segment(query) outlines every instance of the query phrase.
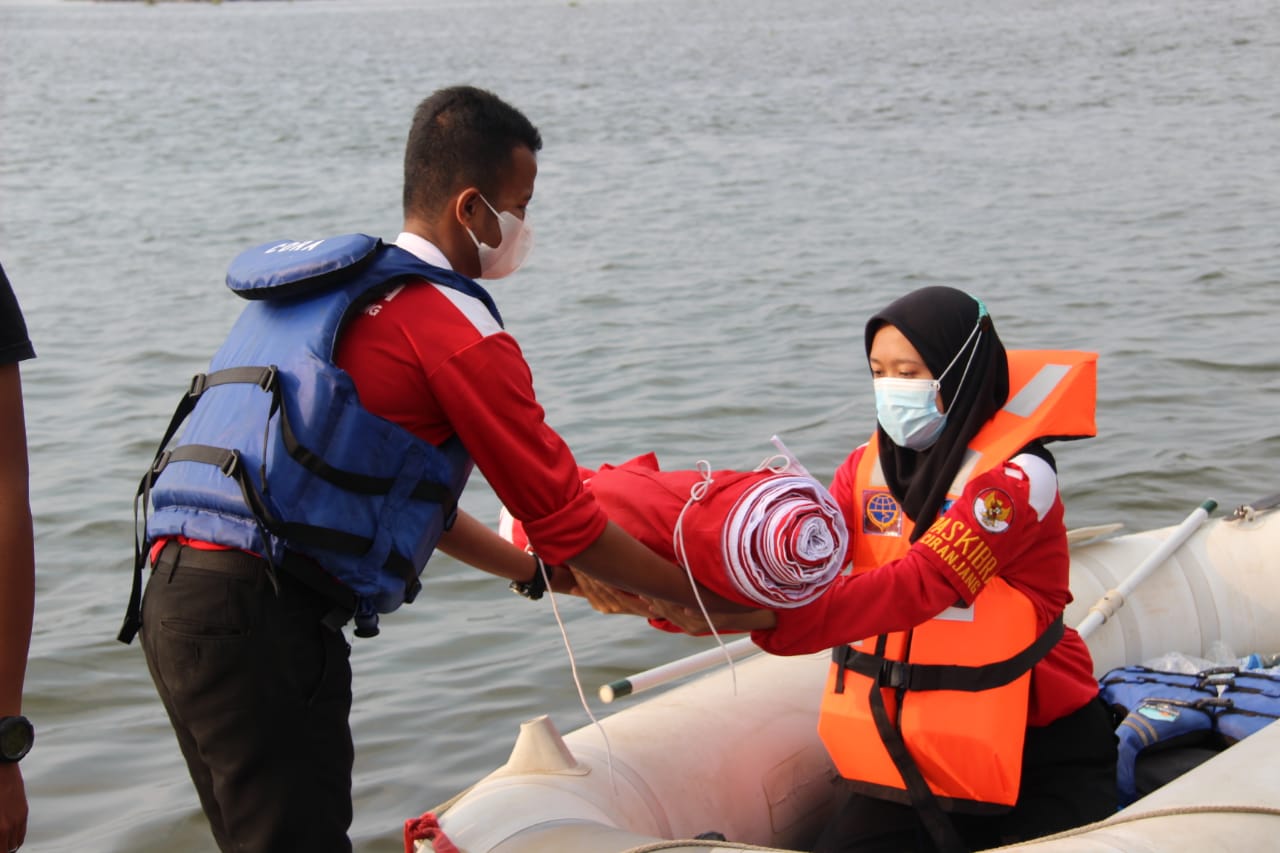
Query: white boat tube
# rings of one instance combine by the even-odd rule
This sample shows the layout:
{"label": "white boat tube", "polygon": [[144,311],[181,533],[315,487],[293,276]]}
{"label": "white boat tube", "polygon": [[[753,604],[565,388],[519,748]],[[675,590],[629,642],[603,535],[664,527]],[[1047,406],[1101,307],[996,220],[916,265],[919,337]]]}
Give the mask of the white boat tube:
{"label": "white boat tube", "polygon": [[[1114,668],[1149,660],[1171,652],[1209,659],[1221,648],[1239,655],[1280,650],[1280,512],[1269,512],[1242,519],[1214,519],[1200,527],[1160,564],[1151,567],[1149,579],[1127,597],[1127,603],[1087,638],[1098,676]],[[1071,587],[1075,601],[1065,611],[1067,625],[1081,624],[1091,604],[1120,585],[1126,576],[1179,531],[1173,527],[1090,542],[1071,549]]]}
{"label": "white boat tube", "polygon": [[[832,806],[834,770],[816,734],[817,708],[830,657],[824,654],[793,659],[756,655],[736,664],[737,693],[725,668],[631,705],[601,720],[608,744],[594,725],[560,736],[546,717],[526,723],[509,762],[441,810],[440,826],[464,853],[638,853],[642,851],[799,850],[811,840]],[[1238,520],[1214,519],[1195,530],[1088,640],[1098,673],[1173,652],[1209,658],[1220,641],[1237,654],[1280,651],[1280,511]],[[1018,850],[1137,851],[1180,849],[1269,849],[1280,830],[1280,725],[1252,735],[1246,749],[1229,749],[1102,823],[1019,846]],[[1066,613],[1067,625],[1079,624],[1094,601],[1115,587],[1174,534],[1175,527],[1080,544],[1072,548],[1071,582],[1075,600]],[[689,840],[706,831],[722,832],[732,843]]]}
{"label": "white boat tube", "polygon": [[[689,838],[708,831],[782,847],[803,844],[825,817],[833,792],[831,763],[816,735],[816,710],[830,655],[823,654],[794,658],[758,655],[736,665],[737,694],[727,668],[636,704],[603,720],[608,746],[595,726],[586,726],[567,735],[558,747],[556,730],[545,717],[526,722],[508,763],[478,784],[440,816],[441,827],[467,853],[553,850],[559,853],[603,853],[663,839]],[[614,842],[609,830],[623,830]]]}
{"label": "white boat tube", "polygon": [[1035,851],[1039,853],[1116,853],[1166,853],[1170,851],[1275,851],[1280,832],[1280,727],[1273,724],[1250,736],[1239,748],[1226,749],[1192,771],[1177,778],[1104,821],[1059,834],[999,849]]}

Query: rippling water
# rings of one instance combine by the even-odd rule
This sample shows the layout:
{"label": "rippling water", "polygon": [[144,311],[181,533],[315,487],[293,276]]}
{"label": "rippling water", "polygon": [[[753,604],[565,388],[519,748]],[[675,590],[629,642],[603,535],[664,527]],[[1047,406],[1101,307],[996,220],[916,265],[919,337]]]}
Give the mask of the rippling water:
{"label": "rippling water", "polygon": [[[22,301],[40,358],[25,367],[40,585],[25,704],[40,740],[23,766],[33,807],[28,850],[156,851],[213,849],[139,649],[113,640],[127,596],[132,492],[187,377],[203,367],[240,307],[220,283],[227,261],[244,246],[271,239],[398,231],[401,148],[414,105],[434,88],[462,81],[487,86],[519,106],[540,126],[546,143],[531,220],[540,243],[525,270],[493,291],[530,360],[548,416],[588,466],[655,449],[667,467],[754,465],[776,431],[822,479],[873,426],[870,387],[860,362],[863,318],[910,287],[951,283],[984,298],[1010,347],[1088,348],[1100,352],[1099,438],[1058,449],[1071,525],[1124,521],[1132,530],[1175,523],[1207,496],[1230,507],[1280,490],[1280,226],[1280,9],[1264,0],[1030,0],[813,0],[532,0],[139,4],[0,1],[0,257]],[[585,723],[550,609],[514,598],[499,582],[437,557],[419,602],[384,620],[380,639],[356,644],[356,840],[359,850],[398,851],[400,825],[503,761],[519,721],[548,710],[564,731]],[[589,696],[599,683],[704,647],[567,601],[561,606]],[[495,518],[496,503],[480,482],[463,502],[483,518]]]}

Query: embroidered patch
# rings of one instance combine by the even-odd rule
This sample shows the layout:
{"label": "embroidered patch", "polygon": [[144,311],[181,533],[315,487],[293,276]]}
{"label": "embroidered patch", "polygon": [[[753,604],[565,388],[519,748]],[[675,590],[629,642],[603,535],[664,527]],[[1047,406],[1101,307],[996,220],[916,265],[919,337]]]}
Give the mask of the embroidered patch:
{"label": "embroidered patch", "polygon": [[992,550],[974,528],[970,528],[962,519],[945,516],[938,519],[918,541],[919,545],[932,551],[937,558],[940,566],[949,567],[972,594],[976,595],[994,575],[998,573],[999,562]]}
{"label": "embroidered patch", "polygon": [[880,490],[866,490],[863,494],[864,511],[862,529],[864,533],[875,535],[901,535],[903,527],[903,515],[900,505],[888,491]]}
{"label": "embroidered patch", "polygon": [[1176,707],[1162,703],[1156,703],[1148,704],[1144,702],[1137,710],[1140,715],[1158,722],[1171,722],[1176,720],[1180,716],[1180,712]]}
{"label": "embroidered patch", "polygon": [[1013,507],[1011,499],[1004,491],[994,488],[989,488],[980,492],[974,502],[973,513],[976,520],[983,529],[993,533],[1003,533],[1008,529],[1013,519]]}

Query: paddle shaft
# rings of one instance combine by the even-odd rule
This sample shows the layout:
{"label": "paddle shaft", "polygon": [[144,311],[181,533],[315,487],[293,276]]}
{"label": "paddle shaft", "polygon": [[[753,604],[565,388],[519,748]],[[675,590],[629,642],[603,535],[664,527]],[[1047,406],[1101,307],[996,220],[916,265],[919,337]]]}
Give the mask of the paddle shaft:
{"label": "paddle shaft", "polygon": [[691,674],[711,668],[726,660],[726,655],[733,660],[758,650],[748,636],[726,644],[687,656],[610,683],[599,688],[600,700],[609,704],[617,698],[641,692]]}
{"label": "paddle shaft", "polygon": [[1173,555],[1207,519],[1217,506],[1215,500],[1206,500],[1191,513],[1160,545],[1151,555],[1147,558],[1114,589],[1110,590],[1091,607],[1086,618],[1075,628],[1082,638],[1087,638],[1125,604],[1126,597],[1149,575]]}

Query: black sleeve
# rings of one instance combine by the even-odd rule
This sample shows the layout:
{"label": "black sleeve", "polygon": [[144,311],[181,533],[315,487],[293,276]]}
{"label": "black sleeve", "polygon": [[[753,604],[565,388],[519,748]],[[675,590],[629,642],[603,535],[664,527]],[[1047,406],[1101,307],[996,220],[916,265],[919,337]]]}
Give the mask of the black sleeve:
{"label": "black sleeve", "polygon": [[16,297],[1,265],[0,268],[0,365],[11,364],[35,357],[35,352],[29,337],[25,321]]}

